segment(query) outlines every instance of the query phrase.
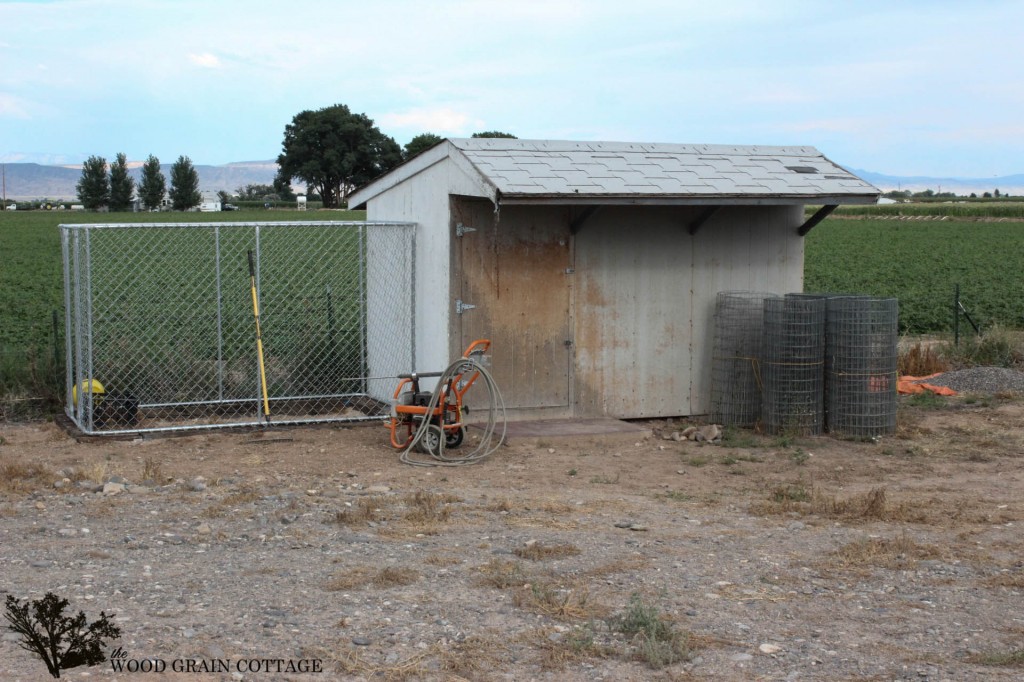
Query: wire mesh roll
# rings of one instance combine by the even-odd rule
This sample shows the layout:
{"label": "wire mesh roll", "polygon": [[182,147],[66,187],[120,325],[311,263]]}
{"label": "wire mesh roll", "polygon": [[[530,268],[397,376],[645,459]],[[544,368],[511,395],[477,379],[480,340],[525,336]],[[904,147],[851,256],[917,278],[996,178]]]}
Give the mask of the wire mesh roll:
{"label": "wire mesh roll", "polygon": [[824,297],[795,294],[782,298],[766,299],[764,303],[764,333],[762,371],[764,386],[763,419],[765,430],[770,433],[787,433],[795,435],[817,435],[822,433],[824,426],[825,339],[827,302]]}
{"label": "wire mesh roll", "polygon": [[898,300],[869,297],[837,297],[828,300],[828,399],[829,431],[836,434],[857,437],[870,437],[894,433],[896,428],[897,382]]}
{"label": "wire mesh roll", "polygon": [[763,326],[763,308],[765,299],[778,296],[768,293],[735,291],[717,293],[714,320],[714,345],[712,366],[711,416],[713,421],[728,426],[752,427],[760,420],[762,398],[760,366]]}

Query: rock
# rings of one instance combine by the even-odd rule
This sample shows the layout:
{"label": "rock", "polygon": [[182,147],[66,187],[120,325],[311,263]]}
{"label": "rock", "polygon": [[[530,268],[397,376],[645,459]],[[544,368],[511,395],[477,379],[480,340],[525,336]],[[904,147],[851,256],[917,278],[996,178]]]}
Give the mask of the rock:
{"label": "rock", "polygon": [[34,503],[34,507],[38,510],[46,510],[46,506],[43,502],[39,501],[38,501]]}
{"label": "rock", "polygon": [[374,493],[386,493],[391,491],[389,486],[377,484],[366,487],[367,492]]}
{"label": "rock", "polygon": [[207,535],[211,533],[211,527],[205,523],[201,523],[197,528],[197,533],[203,535]]}
{"label": "rock", "polygon": [[74,537],[78,535],[78,530],[73,528],[62,528],[57,531],[60,536],[65,537]]}
{"label": "rock", "polygon": [[103,485],[102,491],[104,495],[112,496],[124,492],[126,488],[125,484],[118,482],[108,482]]}
{"label": "rock", "polygon": [[692,438],[696,441],[701,442],[714,442],[721,439],[722,433],[720,425],[714,424],[708,424],[696,430],[696,431]]}
{"label": "rock", "polygon": [[743,662],[750,661],[754,658],[751,654],[747,653],[739,653],[731,656],[729,660],[736,662]]}
{"label": "rock", "polygon": [[368,646],[373,642],[369,638],[358,636],[351,638],[352,644],[359,646]]}
{"label": "rock", "polygon": [[760,652],[767,655],[771,655],[782,651],[782,648],[776,645],[769,643],[762,643],[759,647]]}
{"label": "rock", "polygon": [[627,529],[634,525],[634,522],[628,521],[622,521],[614,523],[614,527],[623,529]]}
{"label": "rock", "polygon": [[628,529],[632,531],[647,531],[648,529],[647,527],[641,524],[631,524]]}
{"label": "rock", "polygon": [[201,492],[206,490],[207,486],[203,477],[198,477],[189,482],[189,489],[195,492]]}
{"label": "rock", "polygon": [[96,492],[102,490],[102,486],[94,481],[80,480],[75,483],[76,488],[90,492]]}

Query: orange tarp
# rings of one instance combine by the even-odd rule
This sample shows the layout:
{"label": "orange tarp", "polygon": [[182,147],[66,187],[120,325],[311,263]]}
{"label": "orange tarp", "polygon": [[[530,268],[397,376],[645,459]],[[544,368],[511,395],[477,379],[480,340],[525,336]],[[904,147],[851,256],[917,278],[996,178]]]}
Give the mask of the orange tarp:
{"label": "orange tarp", "polygon": [[920,377],[906,376],[902,376],[898,378],[897,387],[898,394],[917,394],[929,391],[938,395],[949,396],[953,396],[957,395],[956,391],[947,387],[933,385],[925,382],[925,380],[939,376],[943,373],[938,373]]}

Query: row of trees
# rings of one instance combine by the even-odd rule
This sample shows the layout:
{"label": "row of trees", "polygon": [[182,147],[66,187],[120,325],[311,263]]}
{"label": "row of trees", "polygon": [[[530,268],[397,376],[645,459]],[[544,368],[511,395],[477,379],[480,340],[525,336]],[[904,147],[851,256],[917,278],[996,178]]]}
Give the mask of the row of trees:
{"label": "row of trees", "polygon": [[[289,187],[293,177],[305,181],[310,193],[320,196],[325,208],[338,208],[351,191],[441,142],[444,138],[432,133],[417,135],[403,149],[393,138],[382,133],[365,114],[355,114],[345,105],[339,104],[317,110],[299,112],[285,128],[282,152],[277,159],[279,170],[274,185],[275,189]],[[472,137],[516,137],[507,133],[489,131],[476,134]]]}
{"label": "row of trees", "polygon": [[[240,199],[262,198],[272,194],[284,200],[295,199],[290,183],[295,177],[305,182],[310,196],[319,197],[326,209],[339,207],[351,191],[443,141],[441,136],[431,133],[418,134],[403,148],[391,137],[383,134],[365,114],[353,114],[347,106],[339,104],[314,111],[299,112],[285,129],[282,151],[277,160],[279,169],[272,186],[250,185],[238,190]],[[166,193],[173,210],[187,210],[201,204],[198,175],[189,158],[181,155],[171,168],[169,192],[158,159],[151,154],[143,166],[138,188],[128,172],[126,157],[120,152],[111,165],[101,156],[90,156],[83,166],[81,179],[76,187],[79,200],[86,209],[95,210],[106,207],[110,211],[132,210],[136,188],[141,205],[148,211],[161,207]],[[478,138],[516,138],[512,134],[496,131],[473,133]],[[222,201],[228,198],[226,193],[220,192]]]}
{"label": "row of trees", "polygon": [[188,156],[180,156],[170,169],[170,190],[162,172],[159,158],[149,155],[141,170],[141,179],[137,187],[128,170],[125,153],[118,153],[114,162],[108,165],[106,159],[100,156],[90,156],[83,165],[82,174],[76,188],[78,198],[85,209],[98,210],[105,207],[110,211],[128,211],[133,209],[135,192],[137,188],[139,200],[145,210],[155,210],[163,204],[166,195],[169,199],[173,210],[187,210],[198,206],[202,202],[197,171]]}

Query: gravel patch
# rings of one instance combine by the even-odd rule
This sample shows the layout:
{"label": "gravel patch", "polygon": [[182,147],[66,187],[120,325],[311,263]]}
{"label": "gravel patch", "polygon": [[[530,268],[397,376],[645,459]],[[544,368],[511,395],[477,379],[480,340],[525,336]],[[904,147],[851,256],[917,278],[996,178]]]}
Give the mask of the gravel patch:
{"label": "gravel patch", "polygon": [[1005,392],[1024,393],[1024,372],[1014,369],[995,367],[974,367],[947,372],[939,376],[926,380],[929,384],[951,388],[959,393],[968,393],[991,394]]}

